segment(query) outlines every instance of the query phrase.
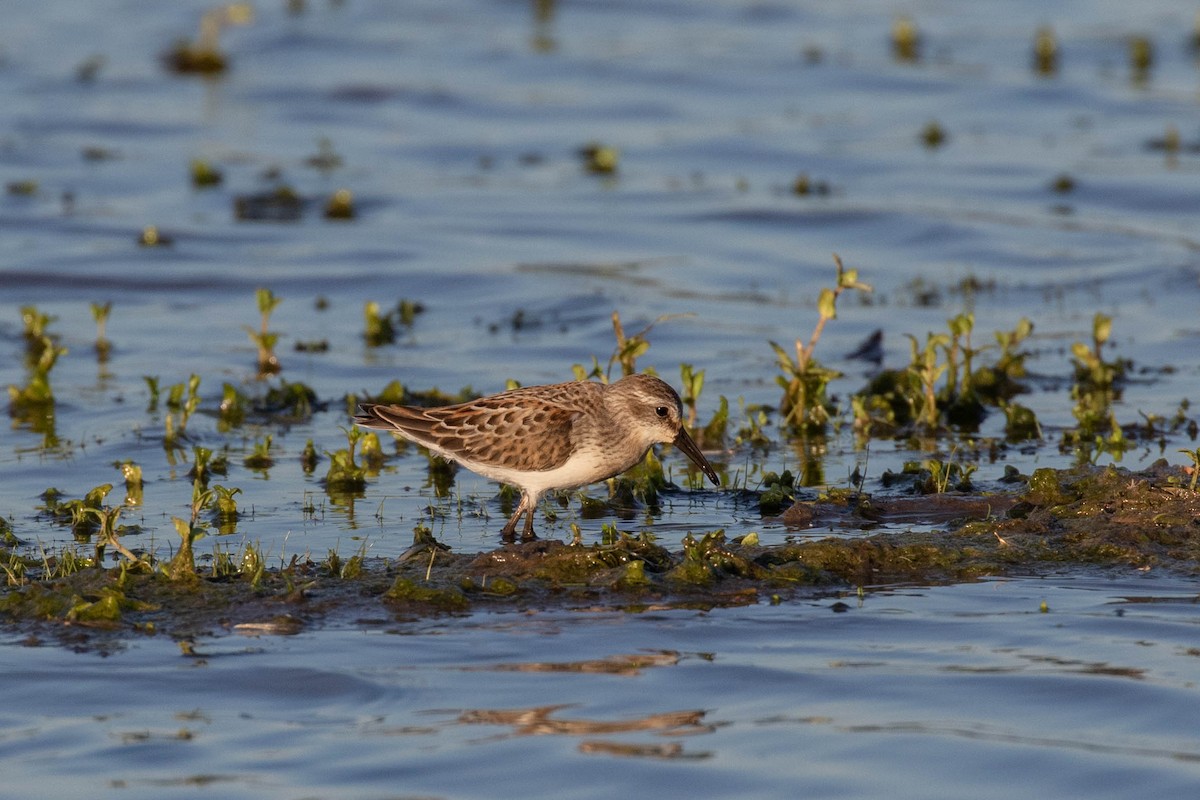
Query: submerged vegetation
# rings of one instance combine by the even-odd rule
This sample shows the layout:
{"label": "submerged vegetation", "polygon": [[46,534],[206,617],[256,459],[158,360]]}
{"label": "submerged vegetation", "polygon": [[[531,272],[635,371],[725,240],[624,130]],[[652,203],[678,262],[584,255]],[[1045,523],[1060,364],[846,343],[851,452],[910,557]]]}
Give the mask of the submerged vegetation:
{"label": "submerged vegetation", "polygon": [[[731,507],[793,532],[814,527],[849,529],[857,536],[762,543],[757,531],[730,541],[723,530],[686,532],[668,544],[648,530],[636,534],[617,527],[654,518],[679,499],[677,484],[701,488],[698,473],[674,477],[653,449],[639,466],[609,481],[607,497],[562,493],[548,498],[540,511],[553,522],[573,500],[581,504],[580,519],[605,519],[601,536],[589,545],[573,522],[573,542],[537,541],[477,555],[456,555],[431,532],[455,516],[509,514],[516,495],[506,486],[492,499],[461,495],[455,488],[455,466],[429,454],[427,486],[433,499],[417,523],[413,546],[396,561],[369,558],[365,540],[348,559],[332,549],[320,563],[307,554],[269,556],[253,539],[254,491],[228,477],[262,481],[297,467],[320,487],[297,505],[306,520],[323,515],[326,502],[350,516],[376,477],[412,447],[402,442],[386,447],[376,434],[344,423],[345,446],[322,452],[310,437],[300,449],[289,449],[288,428],[332,407],[349,416],[363,395],[380,402],[429,405],[459,402],[478,396],[468,386],[454,395],[389,383],[377,391],[323,399],[305,383],[270,377],[282,370],[269,320],[283,299],[264,287],[255,293],[261,324],[245,328],[258,353],[253,378],[221,381],[219,394],[205,395],[197,373],[171,385],[146,375],[148,429],[160,428],[170,477],[146,479],[145,457],[115,461],[126,488],[120,503],[110,500],[112,483],[97,485],[73,500],[55,487],[44,491],[34,521],[68,530],[73,543],[49,553],[22,524],[0,520],[0,560],[8,587],[0,596],[0,614],[10,620],[172,631],[212,627],[215,609],[234,622],[278,614],[311,620],[344,605],[378,604],[404,612],[451,612],[493,603],[605,602],[634,609],[649,603],[735,604],[897,580],[956,580],[1049,563],[1076,563],[1200,570],[1197,426],[1185,399],[1171,417],[1143,414],[1140,422],[1121,425],[1116,414],[1133,365],[1112,355],[1113,319],[1095,314],[1088,339],[1071,345],[1068,390],[1075,425],[1057,432],[1059,449],[1074,456],[1075,469],[1022,475],[1010,466],[999,483],[981,481],[979,467],[1001,449],[1052,435],[1017,397],[1028,391],[1033,323],[1026,319],[989,337],[979,335],[970,311],[950,316],[943,330],[908,335],[909,363],[873,372],[856,392],[835,395],[830,385],[844,377],[816,358],[822,335],[851,291],[867,301],[871,288],[835,256],[834,284],[819,291],[814,329],[787,347],[771,342],[781,395],[774,405],[705,395],[708,371],[687,362],[678,366],[685,427],[725,474]],[[21,309],[25,385],[8,387],[13,424],[44,433],[43,448],[57,448],[50,371],[67,352],[50,328],[56,319],[31,306]],[[636,372],[662,316],[632,335],[614,311],[612,354],[572,368],[575,378],[605,381]],[[396,345],[397,333],[419,327],[422,304],[402,299],[386,312],[377,301],[365,303],[363,339],[370,349]],[[1095,465],[1103,456],[1118,462],[1134,441],[1154,441],[1166,455],[1168,435],[1189,436],[1188,465],[1173,467],[1163,461],[1141,474]],[[840,486],[826,481],[821,463],[832,439],[850,430],[861,464]],[[183,474],[192,482],[185,514],[167,515],[172,531],[145,519],[145,497],[169,491]],[[896,471],[868,474],[870,443],[890,439],[922,454]],[[92,303],[96,357],[103,365],[113,354],[105,332],[113,304]],[[982,438],[979,432],[993,412],[1003,416],[1002,435]],[[777,472],[766,466],[785,447],[797,460]],[[906,524],[923,532],[896,532]]]}

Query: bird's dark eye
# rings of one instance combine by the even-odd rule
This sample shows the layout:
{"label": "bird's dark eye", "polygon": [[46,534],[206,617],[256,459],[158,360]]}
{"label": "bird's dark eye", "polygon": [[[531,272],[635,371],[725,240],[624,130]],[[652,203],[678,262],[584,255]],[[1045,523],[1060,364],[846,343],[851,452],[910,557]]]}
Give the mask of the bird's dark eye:
{"label": "bird's dark eye", "polygon": [[658,417],[662,418],[666,418],[669,413],[668,408],[664,406],[660,406],[655,408],[655,412]]}

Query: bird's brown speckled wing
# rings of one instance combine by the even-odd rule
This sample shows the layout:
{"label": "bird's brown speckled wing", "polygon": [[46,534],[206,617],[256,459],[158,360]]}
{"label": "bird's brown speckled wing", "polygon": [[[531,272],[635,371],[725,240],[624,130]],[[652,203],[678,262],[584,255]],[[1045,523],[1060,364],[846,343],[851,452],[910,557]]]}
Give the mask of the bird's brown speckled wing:
{"label": "bird's brown speckled wing", "polygon": [[557,387],[537,387],[500,394],[461,404],[437,408],[425,408],[365,404],[355,422],[365,427],[391,431],[453,459],[518,470],[541,471],[560,467],[572,455],[572,427],[590,390],[572,390],[573,383]]}

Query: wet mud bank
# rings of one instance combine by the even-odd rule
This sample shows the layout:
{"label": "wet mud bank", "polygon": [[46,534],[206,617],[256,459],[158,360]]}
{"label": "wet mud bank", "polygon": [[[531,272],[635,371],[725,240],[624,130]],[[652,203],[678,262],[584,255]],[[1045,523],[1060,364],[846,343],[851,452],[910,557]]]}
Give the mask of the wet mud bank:
{"label": "wet mud bank", "polygon": [[[1190,488],[1186,472],[1162,462],[1138,473],[1112,467],[1034,471],[1019,491],[989,494],[948,494],[879,498],[863,494],[796,503],[779,517],[796,528],[838,520],[849,534],[761,546],[752,536],[730,541],[721,530],[687,534],[677,547],[665,546],[647,534],[619,533],[606,542],[588,545],[547,540],[509,544],[484,553],[455,554],[422,531],[410,551],[395,560],[332,557],[321,562],[297,558],[275,569],[244,559],[240,569],[217,577],[204,567],[182,568],[180,560],[159,564],[123,559],[116,567],[86,567],[68,575],[41,579],[32,573],[6,587],[0,597],[0,625],[34,645],[46,639],[83,646],[111,636],[164,634],[182,639],[226,633],[288,634],[327,624],[377,626],[429,616],[483,610],[525,611],[546,608],[615,609],[708,608],[828,596],[895,583],[936,584],[1061,568],[1162,569],[1185,574],[1200,573],[1200,493]],[[924,530],[854,533],[887,523],[922,525]]]}

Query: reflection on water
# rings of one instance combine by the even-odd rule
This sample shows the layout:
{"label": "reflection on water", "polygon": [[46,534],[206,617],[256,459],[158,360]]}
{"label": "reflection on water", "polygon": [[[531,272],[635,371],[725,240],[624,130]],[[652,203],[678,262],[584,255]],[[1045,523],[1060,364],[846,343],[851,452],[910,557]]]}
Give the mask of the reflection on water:
{"label": "reflection on water", "polygon": [[280,636],[206,638],[189,654],[155,636],[136,639],[105,657],[54,647],[0,646],[10,696],[0,711],[0,756],[6,763],[6,790],[20,797],[44,796],[41,786],[93,796],[97,785],[148,798],[167,787],[220,789],[222,796],[274,797],[559,795],[565,787],[584,795],[684,791],[697,796],[851,795],[904,797],[973,796],[1003,764],[1022,764],[984,797],[1026,796],[1051,786],[1064,797],[1188,797],[1200,780],[1200,741],[1195,728],[1197,665],[1193,593],[1188,581],[1166,577],[1061,576],[867,592],[860,603],[834,614],[828,599],[709,611],[484,613],[405,623],[340,627]]}

